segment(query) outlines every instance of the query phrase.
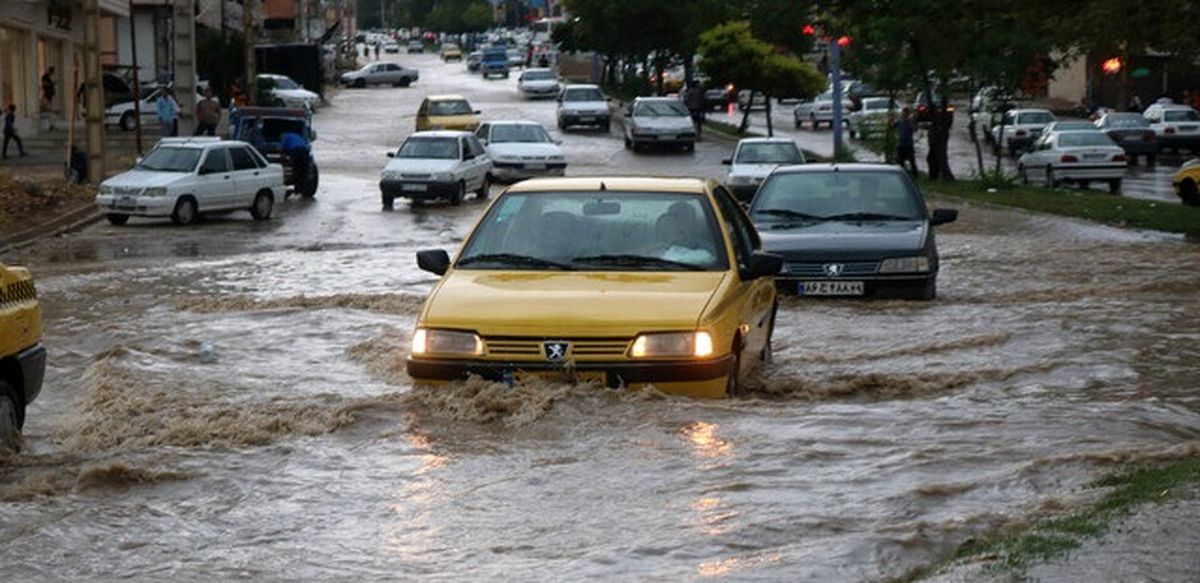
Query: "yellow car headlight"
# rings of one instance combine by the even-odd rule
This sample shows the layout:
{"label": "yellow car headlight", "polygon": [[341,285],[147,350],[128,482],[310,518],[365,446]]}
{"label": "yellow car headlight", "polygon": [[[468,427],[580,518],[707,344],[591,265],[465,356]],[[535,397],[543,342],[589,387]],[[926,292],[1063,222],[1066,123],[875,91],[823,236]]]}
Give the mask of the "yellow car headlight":
{"label": "yellow car headlight", "polygon": [[930,261],[928,257],[924,256],[918,256],[914,257],[890,258],[883,261],[879,269],[879,273],[925,273],[930,271]]}
{"label": "yellow car headlight", "polygon": [[447,330],[418,328],[414,333],[411,345],[411,351],[413,355],[438,355],[481,356],[484,352],[483,341],[477,334],[470,332]]}
{"label": "yellow car headlight", "polygon": [[637,358],[686,357],[695,357],[699,358],[712,356],[714,350],[712,338],[708,331],[656,333],[638,335],[630,351],[630,357]]}

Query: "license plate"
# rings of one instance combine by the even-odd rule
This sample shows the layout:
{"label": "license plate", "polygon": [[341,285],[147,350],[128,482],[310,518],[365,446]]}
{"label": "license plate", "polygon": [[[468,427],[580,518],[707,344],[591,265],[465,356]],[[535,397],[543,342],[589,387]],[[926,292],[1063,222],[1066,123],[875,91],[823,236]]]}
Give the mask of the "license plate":
{"label": "license plate", "polygon": [[1197,126],[1190,125],[1188,126],[1179,126],[1179,131],[1184,132],[1191,132],[1196,130]]}
{"label": "license plate", "polygon": [[116,202],[114,206],[118,208],[131,209],[136,207],[136,199],[131,196],[121,196]]}
{"label": "license plate", "polygon": [[667,141],[674,140],[676,136],[672,135],[659,135],[658,137],[657,135],[657,140],[663,141]]}
{"label": "license plate", "polygon": [[798,286],[798,293],[801,295],[824,296],[860,296],[864,294],[864,282],[860,281],[813,281],[809,282],[800,282]]}
{"label": "license plate", "polygon": [[579,119],[580,123],[587,123],[594,122],[596,118],[592,117],[584,116],[586,117],[580,117]]}
{"label": "license plate", "polygon": [[593,383],[606,384],[606,373],[602,371],[582,371],[566,369],[558,369],[556,370],[528,371],[516,371],[513,376],[516,381],[521,382],[534,379],[549,382],[577,384],[582,383]]}
{"label": "license plate", "polygon": [[1105,158],[1105,154],[1084,154],[1082,159],[1089,160],[1099,160]]}
{"label": "license plate", "polygon": [[421,192],[427,191],[427,185],[423,184],[402,184],[400,188],[404,191]]}
{"label": "license plate", "polygon": [[543,163],[527,163],[524,168],[531,170],[538,170],[545,169],[546,165]]}

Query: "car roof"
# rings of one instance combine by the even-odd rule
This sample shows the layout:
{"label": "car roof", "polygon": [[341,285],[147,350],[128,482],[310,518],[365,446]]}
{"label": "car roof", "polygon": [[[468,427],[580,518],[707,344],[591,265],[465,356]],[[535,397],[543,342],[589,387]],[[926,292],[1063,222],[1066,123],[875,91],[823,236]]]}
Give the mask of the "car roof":
{"label": "car roof", "polygon": [[756,143],[786,143],[795,144],[794,139],[783,137],[757,137],[755,138],[743,138],[738,141],[738,145]]}
{"label": "car roof", "polygon": [[444,138],[448,137],[453,138],[473,135],[472,132],[453,130],[429,130],[427,131],[420,131],[412,133],[407,137],[428,138]]}
{"label": "car roof", "polygon": [[1170,103],[1168,104],[1153,104],[1149,107],[1155,107],[1160,108],[1166,110],[1193,110],[1194,108],[1185,104]]}
{"label": "car roof", "polygon": [[595,84],[566,84],[563,90],[565,91],[573,89],[594,89],[598,90],[601,88]]}
{"label": "car roof", "polygon": [[527,120],[490,120],[483,122],[489,125],[531,125],[545,128],[545,126],[539,122]]}
{"label": "car roof", "polygon": [[552,72],[552,70],[548,68],[528,68],[523,72],[527,73],[534,72]]}
{"label": "car roof", "polygon": [[466,101],[466,99],[463,95],[455,94],[444,94],[440,95],[428,95],[424,100],[431,101],[457,101],[459,100]]}
{"label": "car roof", "polygon": [[[165,145],[174,147],[193,148],[202,148],[226,142],[232,143],[234,141],[226,141],[219,137],[201,136],[194,136],[190,137],[165,137],[160,139],[159,145]],[[236,142],[240,144],[243,142]]]}
{"label": "car roof", "polygon": [[867,172],[890,173],[901,173],[905,171],[899,166],[880,163],[810,163],[777,167],[775,174],[788,173],[819,173],[842,172]]}
{"label": "car roof", "polygon": [[680,101],[676,98],[672,97],[661,97],[657,96],[653,97],[640,96],[635,98],[635,102],[641,101],[650,102],[673,102],[677,103]]}
{"label": "car roof", "polygon": [[595,176],[589,177],[554,178],[538,178],[522,181],[510,187],[507,192],[575,191],[641,191],[701,194],[705,192],[706,180],[697,178],[676,178],[621,176]]}
{"label": "car roof", "polygon": [[1027,113],[1047,113],[1053,115],[1050,111],[1046,109],[1036,108],[1022,108],[1018,109],[1014,109],[1008,111],[1014,114]]}

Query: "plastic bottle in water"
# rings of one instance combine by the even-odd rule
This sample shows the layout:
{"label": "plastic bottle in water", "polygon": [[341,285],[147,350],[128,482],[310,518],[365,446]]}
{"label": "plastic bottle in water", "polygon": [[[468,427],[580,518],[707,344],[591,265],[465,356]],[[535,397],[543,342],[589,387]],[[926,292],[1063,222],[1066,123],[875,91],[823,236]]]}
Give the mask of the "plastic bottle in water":
{"label": "plastic bottle in water", "polygon": [[217,359],[214,346],[210,342],[205,342],[200,345],[199,352],[199,359],[202,364],[209,364],[214,363]]}

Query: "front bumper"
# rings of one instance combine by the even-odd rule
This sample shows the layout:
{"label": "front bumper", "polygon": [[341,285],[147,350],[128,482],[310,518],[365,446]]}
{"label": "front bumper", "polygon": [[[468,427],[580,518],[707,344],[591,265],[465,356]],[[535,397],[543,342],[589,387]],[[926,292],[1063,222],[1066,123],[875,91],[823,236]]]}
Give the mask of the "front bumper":
{"label": "front bumper", "polygon": [[448,182],[413,180],[384,179],[379,182],[382,195],[396,198],[429,199],[444,198],[456,194],[458,187],[458,182]]}
{"label": "front bumper", "polygon": [[155,196],[97,195],[96,200],[101,212],[108,214],[117,214],[154,217],[170,216],[174,209],[175,203],[175,198],[170,196]]}
{"label": "front bumper", "polygon": [[493,161],[492,173],[496,178],[511,179],[519,179],[543,176],[565,176],[566,162],[538,163],[514,163]]}
{"label": "front bumper", "polygon": [[531,99],[538,98],[553,98],[557,96],[559,91],[558,88],[541,89],[521,88],[521,91],[524,96]]}
{"label": "front bumper", "polygon": [[563,373],[562,380],[570,380],[573,374],[603,372],[605,386],[611,388],[652,384],[701,383],[724,379],[732,372],[734,359],[731,355],[700,361],[619,362],[579,362],[570,370],[557,363],[504,361],[430,359],[409,357],[406,364],[406,372],[417,381],[446,381],[465,380],[472,375],[491,381],[498,382],[503,381],[517,373]]}
{"label": "front bumper", "polygon": [[694,144],[698,138],[694,132],[688,133],[668,134],[632,134],[632,142],[639,144],[680,145]]}
{"label": "front bumper", "polygon": [[563,114],[561,117],[562,124],[565,126],[582,125],[608,125],[611,119],[609,113],[581,113],[579,114]]}
{"label": "front bumper", "polygon": [[22,392],[25,405],[33,402],[40,393],[43,383],[47,358],[47,351],[40,343],[17,354],[15,358],[21,374],[21,384],[19,388]]}
{"label": "front bumper", "polygon": [[910,274],[858,276],[850,275],[838,278],[816,277],[796,277],[785,274],[777,275],[775,281],[777,290],[782,294],[793,295],[800,295],[799,286],[800,282],[843,281],[863,282],[864,292],[862,296],[813,296],[817,297],[827,297],[835,299],[847,299],[869,297],[883,298],[894,297],[905,297],[923,289],[930,280],[935,280],[937,276],[936,271],[925,274]]}

